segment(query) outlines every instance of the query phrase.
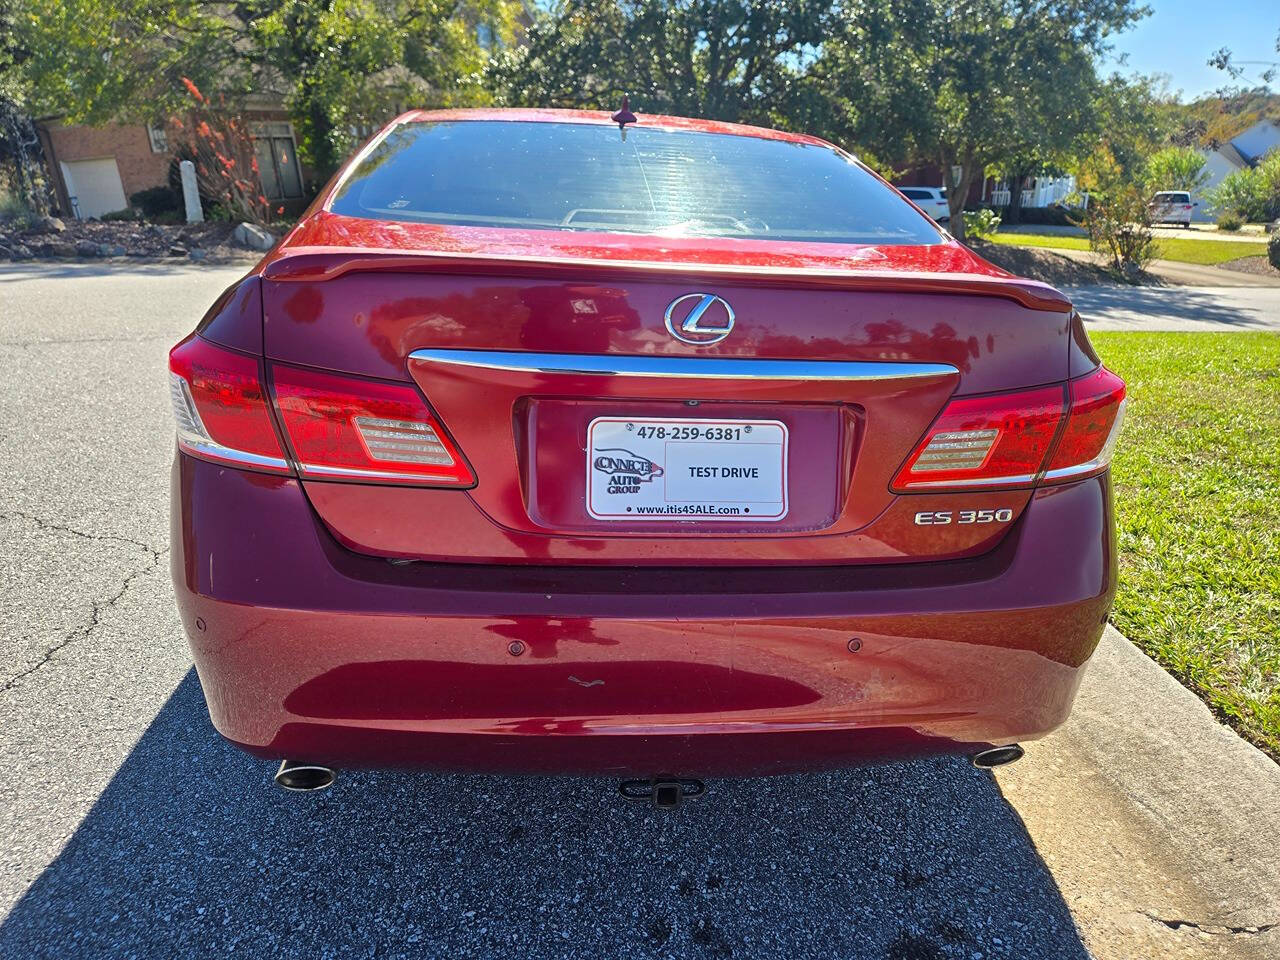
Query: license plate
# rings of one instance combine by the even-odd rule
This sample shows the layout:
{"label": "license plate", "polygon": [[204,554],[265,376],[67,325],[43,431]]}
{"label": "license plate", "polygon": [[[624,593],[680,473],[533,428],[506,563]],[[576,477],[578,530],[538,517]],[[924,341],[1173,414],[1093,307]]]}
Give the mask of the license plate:
{"label": "license plate", "polygon": [[704,521],[771,522],[783,519],[788,511],[787,487],[788,431],[786,425],[776,420],[751,420],[601,417],[590,421],[587,442],[586,510],[594,519],[616,521]]}

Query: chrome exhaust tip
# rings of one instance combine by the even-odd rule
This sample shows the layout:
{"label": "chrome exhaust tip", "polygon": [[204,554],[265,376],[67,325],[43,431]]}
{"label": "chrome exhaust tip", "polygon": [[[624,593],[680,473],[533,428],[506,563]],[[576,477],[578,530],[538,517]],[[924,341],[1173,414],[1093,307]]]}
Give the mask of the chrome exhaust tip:
{"label": "chrome exhaust tip", "polygon": [[286,760],[281,760],[281,764],[274,777],[274,782],[283,789],[295,792],[312,792],[322,790],[333,784],[336,775],[333,769],[318,765]]}
{"label": "chrome exhaust tip", "polygon": [[989,769],[1013,763],[1023,757],[1025,751],[1018,743],[993,748],[979,752],[972,757],[972,762],[975,767],[982,769]]}

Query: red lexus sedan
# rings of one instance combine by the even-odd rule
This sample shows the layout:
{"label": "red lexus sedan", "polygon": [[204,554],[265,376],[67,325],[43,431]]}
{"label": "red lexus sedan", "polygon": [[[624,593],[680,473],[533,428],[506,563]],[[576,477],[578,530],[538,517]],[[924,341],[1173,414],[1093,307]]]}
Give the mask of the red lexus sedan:
{"label": "red lexus sedan", "polygon": [[341,765],[606,774],[688,784],[674,778],[809,770],[928,751],[962,753],[994,766],[1064,721],[1107,617],[1116,582],[1109,460],[1123,408],[1124,383],[1100,364],[1068,299],[1048,286],[1015,277],[975,256],[853,157],[814,137],[714,122],[545,110],[413,112],[396,119],[353,158],[270,255],[223,295],[169,358],[178,437],[172,484],[172,568],[177,598],[214,725],[237,746],[282,761],[279,782],[294,789],[326,785]]}

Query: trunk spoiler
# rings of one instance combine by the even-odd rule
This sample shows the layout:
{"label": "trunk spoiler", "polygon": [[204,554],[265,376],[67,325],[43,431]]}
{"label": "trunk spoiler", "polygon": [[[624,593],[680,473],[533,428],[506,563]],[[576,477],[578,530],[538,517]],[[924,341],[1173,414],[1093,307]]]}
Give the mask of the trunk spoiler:
{"label": "trunk spoiler", "polygon": [[437,273],[581,279],[583,272],[641,279],[669,279],[676,277],[763,286],[793,286],[908,293],[945,293],[1000,297],[1013,300],[1031,310],[1069,313],[1073,307],[1066,296],[1047,284],[1019,278],[960,273],[902,272],[862,268],[843,270],[703,264],[585,258],[515,256],[469,252],[405,251],[319,246],[290,248],[280,252],[262,271],[264,279],[282,282],[324,282],[349,273]]}

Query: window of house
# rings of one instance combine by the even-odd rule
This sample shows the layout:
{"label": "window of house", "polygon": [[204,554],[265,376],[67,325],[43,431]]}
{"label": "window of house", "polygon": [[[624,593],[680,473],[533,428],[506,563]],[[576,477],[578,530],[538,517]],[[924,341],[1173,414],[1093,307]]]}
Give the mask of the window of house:
{"label": "window of house", "polygon": [[147,129],[151,152],[159,154],[163,154],[169,151],[167,133],[164,126],[160,124],[148,124]]}
{"label": "window of house", "polygon": [[296,155],[296,146],[291,125],[287,123],[259,123],[251,126],[250,131],[255,157],[257,161],[265,195],[272,200],[302,198],[303,190],[300,167]]}

